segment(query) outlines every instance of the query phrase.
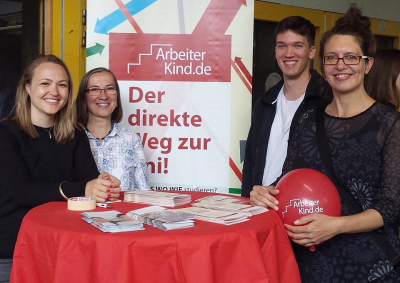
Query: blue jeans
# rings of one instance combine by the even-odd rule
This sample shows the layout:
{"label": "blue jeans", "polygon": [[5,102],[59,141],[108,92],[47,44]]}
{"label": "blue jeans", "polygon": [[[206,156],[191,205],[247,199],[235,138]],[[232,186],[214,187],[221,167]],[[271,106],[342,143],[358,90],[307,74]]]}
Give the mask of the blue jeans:
{"label": "blue jeans", "polygon": [[7,283],[10,281],[10,277],[12,264],[12,260],[11,258],[9,259],[0,259],[0,283]]}

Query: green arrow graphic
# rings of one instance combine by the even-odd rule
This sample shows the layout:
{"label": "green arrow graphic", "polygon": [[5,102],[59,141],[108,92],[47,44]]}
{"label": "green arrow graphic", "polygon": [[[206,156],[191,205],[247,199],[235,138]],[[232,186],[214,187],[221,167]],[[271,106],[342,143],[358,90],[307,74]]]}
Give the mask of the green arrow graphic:
{"label": "green arrow graphic", "polygon": [[88,57],[96,54],[101,54],[105,47],[106,46],[104,46],[100,44],[96,43],[96,45],[91,47],[87,48],[86,52],[86,56]]}

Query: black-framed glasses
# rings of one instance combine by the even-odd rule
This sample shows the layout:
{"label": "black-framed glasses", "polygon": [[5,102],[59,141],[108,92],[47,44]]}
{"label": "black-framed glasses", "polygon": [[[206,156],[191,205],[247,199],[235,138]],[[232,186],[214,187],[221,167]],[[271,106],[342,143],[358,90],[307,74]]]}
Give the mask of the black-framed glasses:
{"label": "black-framed glasses", "polygon": [[117,92],[117,90],[115,86],[109,86],[103,89],[102,89],[98,87],[92,87],[87,89],[86,91],[92,96],[99,96],[103,90],[107,95],[115,95]]}
{"label": "black-framed glasses", "polygon": [[364,56],[350,55],[346,55],[342,57],[338,57],[337,55],[328,55],[323,57],[323,64],[326,65],[334,65],[338,64],[339,60],[341,60],[347,65],[357,65],[360,63],[361,59],[368,59],[371,57],[369,56]]}

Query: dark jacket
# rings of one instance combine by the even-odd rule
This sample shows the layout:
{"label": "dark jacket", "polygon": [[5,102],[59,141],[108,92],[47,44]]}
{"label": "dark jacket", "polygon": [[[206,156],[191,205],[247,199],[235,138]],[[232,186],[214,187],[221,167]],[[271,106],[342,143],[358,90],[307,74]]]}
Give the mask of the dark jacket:
{"label": "dark jacket", "polygon": [[[246,144],[245,156],[243,168],[242,191],[241,195],[245,197],[250,197],[250,193],[254,185],[261,185],[263,177],[266,157],[271,128],[276,114],[276,101],[279,93],[284,83],[282,80],[273,87],[262,95],[256,102],[253,111],[251,125]],[[322,104],[326,104],[330,100],[322,96],[327,85],[326,81],[322,77],[317,71],[311,69],[311,78],[306,90],[304,99],[295,113],[290,127],[289,140],[302,114],[311,109]]]}

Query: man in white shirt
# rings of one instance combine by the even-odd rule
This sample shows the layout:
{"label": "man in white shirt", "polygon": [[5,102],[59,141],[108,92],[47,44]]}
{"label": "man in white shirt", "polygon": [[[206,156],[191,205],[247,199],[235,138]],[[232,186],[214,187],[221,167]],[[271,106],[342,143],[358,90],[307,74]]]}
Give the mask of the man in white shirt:
{"label": "man in white shirt", "polygon": [[321,103],[325,103],[321,96],[325,81],[315,70],[311,69],[311,61],[314,57],[316,52],[315,43],[315,27],[311,22],[300,16],[294,16],[283,19],[278,25],[275,32],[276,38],[275,56],[278,64],[283,74],[283,79],[259,98],[254,107],[251,126],[246,145],[246,151],[243,169],[242,196],[249,197],[253,204],[277,208],[275,199],[276,191],[267,187],[281,175],[283,164],[286,157],[289,138],[301,116],[309,110],[314,108]]}

